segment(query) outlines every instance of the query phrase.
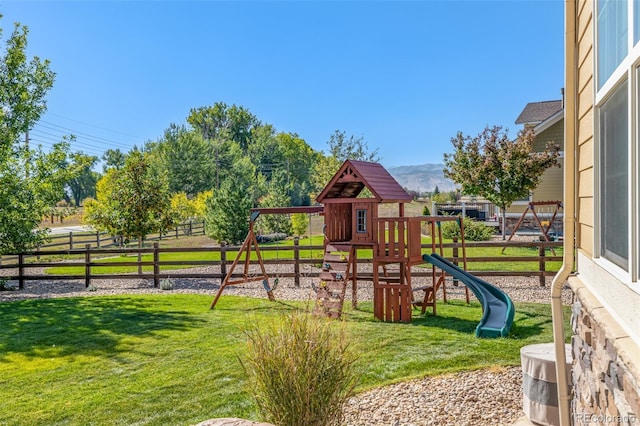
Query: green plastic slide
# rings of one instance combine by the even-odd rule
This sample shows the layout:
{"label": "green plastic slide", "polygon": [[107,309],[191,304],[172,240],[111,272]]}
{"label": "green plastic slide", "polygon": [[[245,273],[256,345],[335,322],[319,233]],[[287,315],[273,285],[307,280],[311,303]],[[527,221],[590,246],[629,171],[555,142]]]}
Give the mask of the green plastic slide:
{"label": "green plastic slide", "polygon": [[481,320],[477,326],[475,333],[477,337],[485,337],[490,338],[507,336],[513,323],[515,312],[515,308],[513,303],[509,296],[503,291],[497,287],[463,270],[439,255],[434,253],[430,255],[423,255],[423,260],[435,266],[461,281],[471,290],[482,305],[483,313]]}

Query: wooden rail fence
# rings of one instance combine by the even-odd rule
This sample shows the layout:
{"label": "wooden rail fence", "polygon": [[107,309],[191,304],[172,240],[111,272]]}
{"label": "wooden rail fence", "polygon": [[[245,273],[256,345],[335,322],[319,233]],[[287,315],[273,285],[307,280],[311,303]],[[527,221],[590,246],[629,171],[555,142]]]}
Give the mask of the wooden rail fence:
{"label": "wooden rail fence", "polygon": [[[217,279],[223,280],[240,247],[224,245],[212,247],[178,248],[160,248],[156,242],[152,248],[97,248],[86,242],[83,248],[41,251],[17,254],[14,261],[0,263],[0,279],[17,280],[21,290],[26,280],[84,280],[85,286],[90,286],[93,279],[151,279],[155,287],[159,286],[161,280],[167,278],[177,279],[184,278]],[[507,247],[522,247],[534,249],[535,255],[527,256],[498,255],[494,256],[467,256],[467,269],[473,274],[479,276],[515,276],[538,277],[541,286],[545,286],[545,278],[555,275],[557,268],[549,269],[548,262],[561,262],[562,256],[548,255],[547,250],[561,247],[561,242],[510,242]],[[260,247],[269,277],[293,278],[296,286],[300,285],[300,277],[319,277],[323,246],[300,245],[296,238],[293,246],[282,246],[266,245]],[[487,270],[475,270],[469,265],[487,263],[502,263],[507,262],[530,262],[538,267],[523,271]],[[462,266],[462,252],[460,244],[455,242],[442,245],[450,254],[448,258]],[[506,244],[499,242],[467,242],[467,253],[474,248],[483,247],[503,248]],[[138,271],[129,273],[98,273],[95,268],[114,267],[129,267]],[[79,267],[83,272],[71,275],[55,274],[55,268]],[[196,260],[188,255],[205,252],[212,253],[213,260]],[[411,276],[426,277],[431,275],[430,269],[415,268]],[[213,272],[191,272],[190,267],[213,266]],[[179,260],[162,259],[164,254],[181,253]],[[126,256],[126,261],[110,262],[104,258]],[[360,272],[357,277],[362,281],[370,281],[373,277]],[[358,264],[372,264],[371,258],[358,258]],[[50,274],[36,274],[35,268],[49,269]],[[139,255],[151,254],[152,260],[140,260]],[[431,249],[431,244],[423,244],[424,253]],[[55,258],[66,257],[72,260],[59,261]],[[241,278],[243,270],[232,275]],[[257,261],[252,259],[250,265],[257,266]],[[301,257],[302,252],[311,256]]]}
{"label": "wooden rail fence", "polygon": [[[112,235],[106,232],[97,232],[82,231],[80,232],[72,232],[61,234],[51,234],[49,238],[51,242],[41,245],[36,251],[36,253],[48,248],[59,247],[65,247],[71,250],[78,248],[83,249],[88,244],[93,248],[104,248],[117,247],[123,245],[122,242],[120,237]],[[200,221],[191,221],[185,222],[164,233],[158,233],[150,234],[145,238],[145,242],[159,241],[164,239],[173,238],[179,238],[184,236],[201,235],[205,235],[205,224],[203,220]],[[4,255],[0,257],[0,263],[15,260],[17,255]],[[124,245],[138,245],[135,239]]]}

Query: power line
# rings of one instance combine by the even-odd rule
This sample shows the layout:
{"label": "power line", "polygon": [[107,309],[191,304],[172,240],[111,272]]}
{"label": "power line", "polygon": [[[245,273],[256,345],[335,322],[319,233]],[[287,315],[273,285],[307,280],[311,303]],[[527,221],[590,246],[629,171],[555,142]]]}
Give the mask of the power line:
{"label": "power line", "polygon": [[56,116],[56,117],[75,122],[82,125],[86,126],[91,127],[105,131],[111,132],[112,133],[116,133],[136,139],[143,139],[143,138],[115,130],[108,129],[98,126],[91,124],[86,123],[75,119],[73,119],[59,115],[54,113],[48,112],[48,115]]}
{"label": "power line", "polygon": [[100,143],[118,144],[122,142],[117,142],[113,140],[85,133],[52,123],[42,120],[35,125],[48,129],[56,131],[56,130],[61,129],[65,131],[73,134],[77,136],[82,136]]}

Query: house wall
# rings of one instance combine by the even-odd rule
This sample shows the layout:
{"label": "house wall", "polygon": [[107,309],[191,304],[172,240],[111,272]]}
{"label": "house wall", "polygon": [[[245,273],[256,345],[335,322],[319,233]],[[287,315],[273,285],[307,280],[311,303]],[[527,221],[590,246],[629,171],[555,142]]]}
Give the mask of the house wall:
{"label": "house wall", "polygon": [[[541,178],[539,186],[532,192],[532,201],[554,201],[563,199],[563,178],[564,174],[563,167],[552,167],[546,170]],[[536,137],[534,145],[534,150],[538,152],[544,151],[548,143],[553,143],[562,147],[564,144],[564,119],[561,119],[550,127],[539,133]],[[562,161],[561,157],[558,161]]]}
{"label": "house wall", "polygon": [[532,201],[561,201],[563,198],[563,173],[564,175],[563,167],[552,167],[544,171],[539,186],[532,192]]}
{"label": "house wall", "polygon": [[[555,201],[563,199],[563,178],[564,174],[562,164],[558,167],[552,167],[546,170],[541,177],[539,185],[532,191],[531,201]],[[548,143],[553,143],[562,147],[564,143],[564,119],[562,119],[537,135],[533,147],[533,151],[537,152],[541,152],[545,150]],[[521,215],[526,209],[528,205],[528,201],[516,201],[507,209],[507,213],[512,214]],[[558,160],[562,163],[562,157]]]}
{"label": "house wall", "polygon": [[545,150],[548,143],[553,143],[557,145],[562,149],[564,138],[564,120],[560,118],[560,120],[548,128],[543,131],[539,132],[536,136],[533,146],[533,150],[536,152],[542,152]]}
{"label": "house wall", "polygon": [[573,366],[572,371],[573,393],[571,408],[573,425],[616,424],[630,425],[640,424],[640,294],[607,270],[607,264],[596,256],[594,230],[596,225],[595,184],[594,166],[596,162],[594,109],[594,0],[578,0],[574,11],[572,2],[566,2],[568,16],[576,15],[576,34],[567,34],[570,43],[577,39],[577,70],[575,91],[576,113],[576,140],[568,141],[576,145],[565,149],[565,155],[576,155],[576,214],[577,274],[569,280],[575,299],[571,317],[572,331]]}

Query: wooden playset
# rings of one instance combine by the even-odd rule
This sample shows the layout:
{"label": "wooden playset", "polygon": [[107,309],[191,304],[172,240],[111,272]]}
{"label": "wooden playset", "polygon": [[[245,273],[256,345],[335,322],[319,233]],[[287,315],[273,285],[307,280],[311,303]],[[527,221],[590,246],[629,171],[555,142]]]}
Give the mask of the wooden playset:
{"label": "wooden playset", "polygon": [[[253,209],[250,221],[250,230],[231,268],[211,305],[213,309],[226,286],[261,280],[270,299],[274,297],[260,254],[254,231],[253,224],[260,214],[308,212],[322,212],[324,219],[324,255],[316,293],[315,313],[333,318],[341,317],[348,282],[352,284],[352,306],[357,307],[357,287],[359,278],[366,278],[373,281],[374,293],[374,316],[382,321],[411,322],[412,306],[420,307],[423,314],[428,306],[436,315],[436,295],[441,288],[446,302],[445,273],[432,266],[432,279],[429,285],[412,289],[412,267],[424,263],[422,249],[422,229],[425,222],[431,232],[431,252],[443,255],[442,238],[440,223],[444,221],[456,221],[461,225],[463,259],[466,259],[462,222],[455,216],[431,216],[405,217],[404,203],[412,202],[412,198],[380,164],[367,162],[347,160],[315,200],[323,206],[267,209]],[[359,250],[367,249],[373,252],[373,276],[359,276],[357,260]],[[262,273],[252,276],[248,274],[250,253],[253,248],[256,252]],[[380,204],[397,204],[397,217],[379,217]],[[244,276],[238,280],[230,278],[241,257],[245,258]],[[413,293],[421,293],[421,297],[415,297]]]}

